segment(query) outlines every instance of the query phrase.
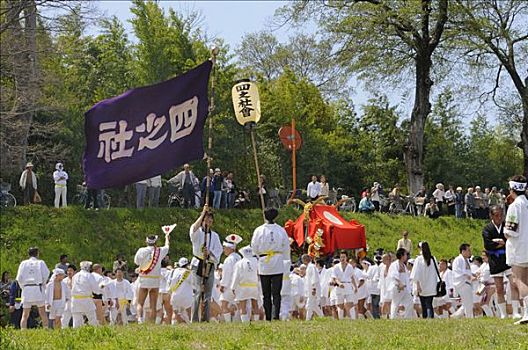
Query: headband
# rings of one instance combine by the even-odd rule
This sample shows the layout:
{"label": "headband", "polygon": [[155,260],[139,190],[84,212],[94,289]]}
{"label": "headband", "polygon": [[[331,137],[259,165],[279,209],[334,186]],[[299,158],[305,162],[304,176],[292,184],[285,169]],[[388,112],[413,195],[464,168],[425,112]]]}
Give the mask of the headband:
{"label": "headband", "polygon": [[519,191],[521,192],[526,190],[527,184],[526,182],[524,183],[513,181],[509,181],[509,185],[510,189],[514,190],[515,191]]}
{"label": "headband", "polygon": [[155,244],[158,239],[158,237],[156,234],[152,239],[148,237],[146,239],[146,243],[149,244]]}

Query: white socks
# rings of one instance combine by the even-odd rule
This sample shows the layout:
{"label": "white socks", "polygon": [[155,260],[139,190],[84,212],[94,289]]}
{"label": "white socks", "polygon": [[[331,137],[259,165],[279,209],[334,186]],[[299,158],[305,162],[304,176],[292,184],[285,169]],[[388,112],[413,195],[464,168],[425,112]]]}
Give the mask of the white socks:
{"label": "white socks", "polygon": [[161,325],[162,318],[159,316],[157,316],[155,322],[155,324],[159,325],[160,323]]}
{"label": "white socks", "polygon": [[344,310],[340,308],[339,307],[337,311],[338,317],[338,319],[341,320],[343,319],[344,311]]}
{"label": "white socks", "polygon": [[253,315],[253,321],[259,321],[260,319],[259,315],[258,314],[254,314],[256,315]]}
{"label": "white socks", "polygon": [[519,313],[520,305],[520,301],[518,300],[512,300],[511,304],[512,306],[512,317],[515,318],[520,318],[522,317],[520,311]]}
{"label": "white socks", "polygon": [[502,320],[503,319],[507,318],[506,303],[500,303],[499,305],[498,303],[499,315]]}
{"label": "white socks", "polygon": [[350,310],[349,315],[350,319],[355,320],[356,318],[356,311],[355,307],[352,307]]}
{"label": "white socks", "polygon": [[228,323],[232,321],[231,314],[229,313],[225,313],[223,314],[224,320],[227,324]]}
{"label": "white socks", "polygon": [[493,315],[491,308],[490,309],[489,305],[483,305],[481,306],[483,311],[484,311],[486,317],[492,317]]}
{"label": "white socks", "polygon": [[241,314],[241,319],[242,323],[246,323],[250,321],[250,316],[247,314],[243,315],[245,314]]}

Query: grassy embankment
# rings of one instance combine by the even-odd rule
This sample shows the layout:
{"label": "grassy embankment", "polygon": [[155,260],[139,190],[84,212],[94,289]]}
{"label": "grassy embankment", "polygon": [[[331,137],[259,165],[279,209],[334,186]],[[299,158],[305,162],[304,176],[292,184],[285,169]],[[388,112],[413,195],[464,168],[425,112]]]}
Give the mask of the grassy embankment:
{"label": "grassy embankment", "polygon": [[494,349],[528,349],[528,327],[513,325],[511,320],[489,319],[457,320],[424,320],[402,321],[379,320],[357,321],[337,321],[326,319],[319,319],[308,322],[260,322],[249,324],[234,323],[230,324],[194,324],[190,326],[158,326],[132,325],[128,327],[88,327],[75,330],[56,331],[32,330],[22,332],[11,329],[0,329],[1,348],[6,350],[39,349],[90,349],[112,350],[130,349],[362,349]]}
{"label": "grassy embankment", "polygon": [[[1,212],[0,242],[1,246],[0,263],[0,270],[15,273],[19,262],[26,258],[27,247],[38,246],[41,250],[41,256],[51,267],[57,262],[60,254],[66,253],[74,263],[87,259],[110,267],[116,253],[123,252],[133,268],[133,256],[138,247],[143,245],[146,234],[162,234],[160,228],[163,224],[178,223],[177,227],[171,236],[171,257],[176,258],[183,256],[190,257],[191,249],[187,231],[199,214],[198,211],[167,208],[138,210],[122,208],[97,211],[87,211],[79,207],[69,207],[61,210],[37,205],[29,207],[19,207]],[[451,217],[441,218],[437,220],[404,216],[345,214],[346,219],[354,218],[366,226],[368,245],[372,251],[378,247],[394,250],[403,229],[409,230],[411,239],[415,245],[422,239],[431,242],[433,252],[438,258],[457,256],[460,243],[467,242],[474,245],[476,255],[482,247],[481,230],[485,222],[474,220],[457,220]],[[219,210],[215,218],[215,228],[222,238],[229,233],[239,233],[244,239],[244,244],[249,242],[252,231],[263,221],[259,210]],[[282,225],[287,219],[297,217],[298,212],[290,208],[281,211],[278,221]]]}

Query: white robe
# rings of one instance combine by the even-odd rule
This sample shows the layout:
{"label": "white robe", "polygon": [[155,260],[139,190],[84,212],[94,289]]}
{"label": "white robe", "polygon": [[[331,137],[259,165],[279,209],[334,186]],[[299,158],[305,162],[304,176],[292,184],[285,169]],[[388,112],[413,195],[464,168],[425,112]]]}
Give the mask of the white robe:
{"label": "white robe", "polygon": [[259,283],[257,272],[257,258],[243,258],[235,264],[233,276],[231,283],[230,289],[234,291],[236,301],[246,300],[251,299],[258,300],[260,292],[259,291]]}
{"label": "white robe", "polygon": [[[158,260],[156,264],[152,270],[148,273],[140,273],[138,278],[138,282],[139,288],[159,288],[160,284],[161,276],[161,262],[166,255],[168,254],[169,250],[169,246],[160,247],[160,252]],[[151,246],[146,246],[148,247],[143,247],[138,250],[135,256],[134,261],[141,269],[145,269],[149,266],[153,256],[155,247]]]}
{"label": "white robe", "polygon": [[241,260],[241,256],[235,252],[232,252],[224,261],[222,271],[222,277],[219,283],[221,287],[224,287],[224,292],[220,296],[220,301],[224,301],[233,302],[234,300],[234,295],[232,289],[230,288],[235,266],[236,263]]}
{"label": "white robe", "polygon": [[[171,304],[174,309],[186,309],[192,306],[193,302],[193,296],[192,275],[190,270],[183,268],[176,268],[170,272],[170,274],[168,277],[169,291],[171,294]],[[185,275],[185,279],[184,279],[176,290],[175,287]]]}
{"label": "white robe", "polygon": [[43,306],[45,302],[45,284],[49,275],[49,270],[44,261],[31,256],[29,259],[22,261],[19,266],[16,278],[22,290],[21,297],[22,304],[38,304]]}
{"label": "white robe", "polygon": [[94,276],[90,273],[86,271],[82,270],[73,276],[71,296],[72,296],[71,310],[72,314],[77,313],[85,313],[95,311],[95,305],[92,298],[92,294],[99,292],[99,287],[97,282]]}
{"label": "white robe", "polygon": [[253,234],[251,244],[254,253],[258,258],[258,273],[261,275],[271,275],[282,274],[284,270],[284,260],[290,260],[290,245],[288,236],[284,228],[276,224],[270,224],[266,223],[256,228]]}

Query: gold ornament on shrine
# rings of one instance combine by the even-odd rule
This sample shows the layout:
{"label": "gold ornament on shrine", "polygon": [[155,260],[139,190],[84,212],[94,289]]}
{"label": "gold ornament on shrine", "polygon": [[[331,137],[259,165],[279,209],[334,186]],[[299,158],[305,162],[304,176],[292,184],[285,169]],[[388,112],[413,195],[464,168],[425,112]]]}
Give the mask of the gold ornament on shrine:
{"label": "gold ornament on shrine", "polygon": [[244,126],[248,123],[258,123],[261,115],[260,100],[257,85],[253,82],[246,79],[237,82],[232,89],[232,100],[236,118],[238,123]]}

